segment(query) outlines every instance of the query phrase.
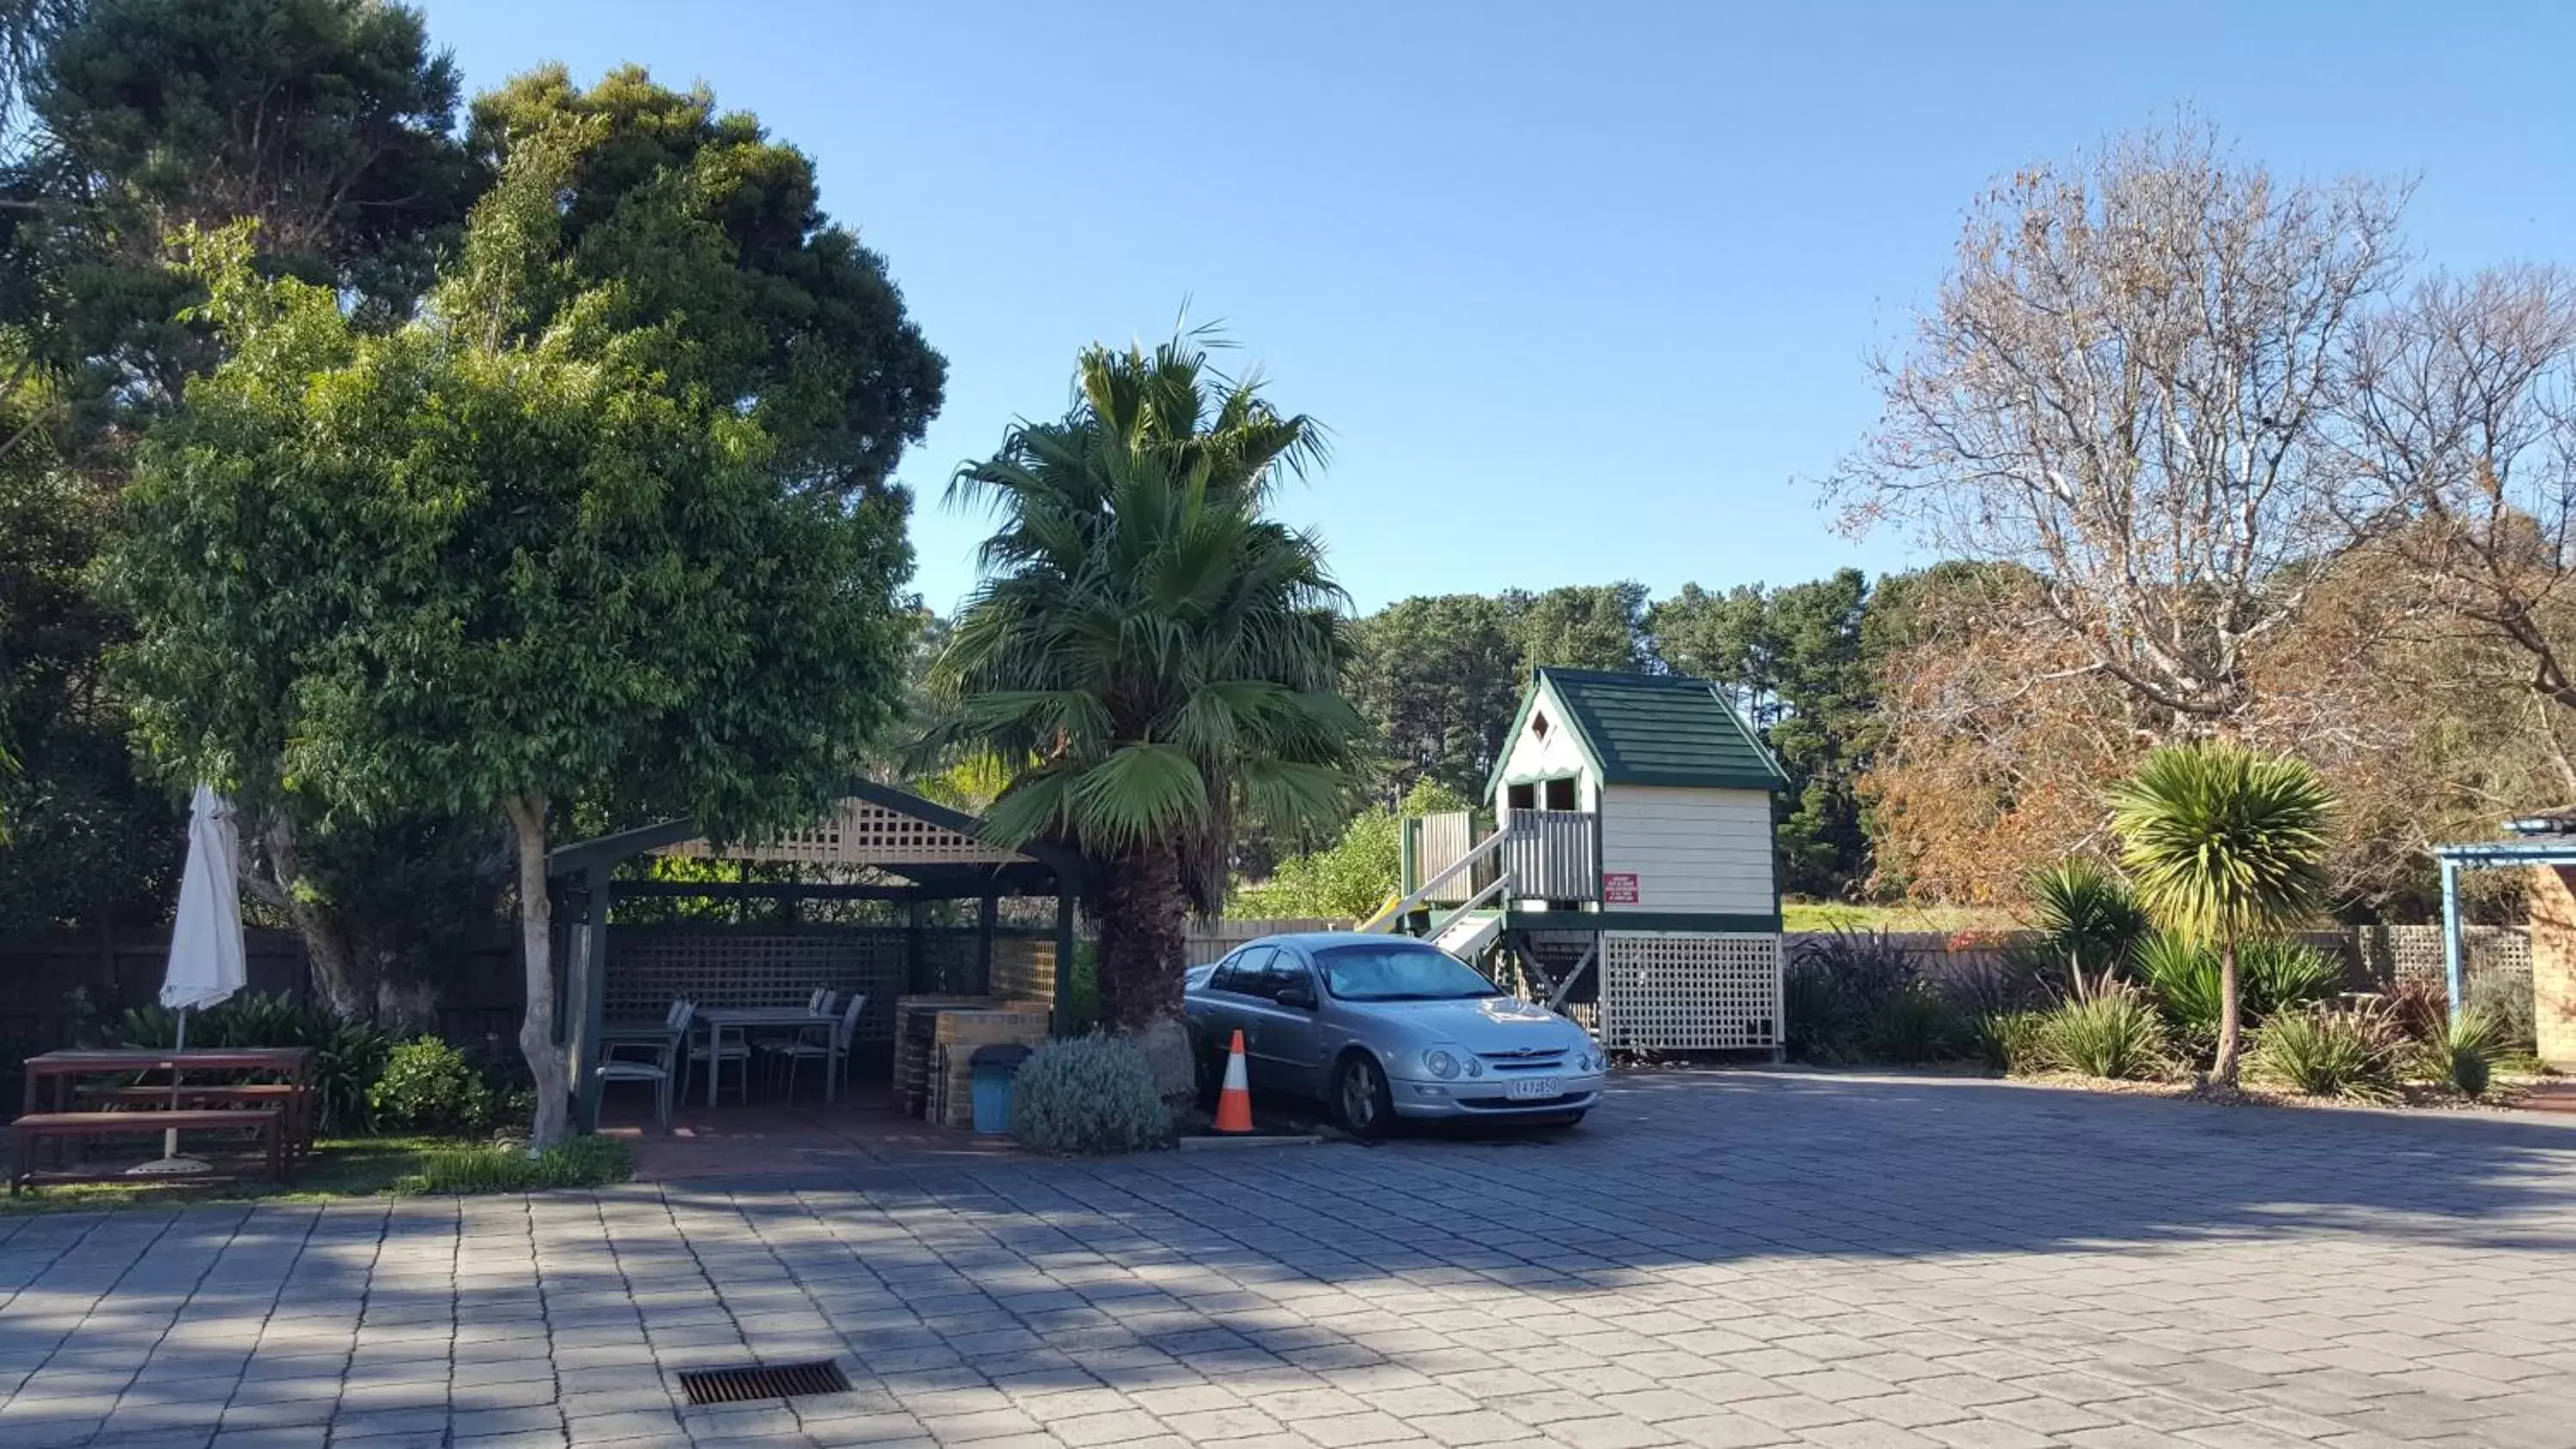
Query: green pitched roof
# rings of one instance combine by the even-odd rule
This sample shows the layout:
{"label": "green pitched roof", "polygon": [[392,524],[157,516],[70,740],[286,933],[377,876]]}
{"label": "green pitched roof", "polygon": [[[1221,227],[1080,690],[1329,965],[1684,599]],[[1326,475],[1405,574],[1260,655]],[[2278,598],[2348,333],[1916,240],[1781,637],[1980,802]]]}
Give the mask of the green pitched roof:
{"label": "green pitched roof", "polygon": [[1787,778],[1732,706],[1709,682],[1682,676],[1600,672],[1541,667],[1523,704],[1511,738],[1517,739],[1543,685],[1560,700],[1579,741],[1605,784],[1777,790],[1787,789]]}

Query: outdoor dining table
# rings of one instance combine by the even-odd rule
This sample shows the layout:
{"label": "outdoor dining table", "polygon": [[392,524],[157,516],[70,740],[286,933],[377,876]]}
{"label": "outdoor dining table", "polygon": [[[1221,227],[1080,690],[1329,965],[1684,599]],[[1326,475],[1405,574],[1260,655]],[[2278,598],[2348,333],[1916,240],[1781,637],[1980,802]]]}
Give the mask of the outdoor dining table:
{"label": "outdoor dining table", "polygon": [[728,1030],[739,1036],[751,1029],[835,1029],[839,1019],[831,1014],[813,1011],[801,1004],[761,1006],[703,1006],[696,1009],[694,1020],[705,1025],[708,1035],[707,1105],[711,1108],[717,1105],[718,1064],[723,1036]]}

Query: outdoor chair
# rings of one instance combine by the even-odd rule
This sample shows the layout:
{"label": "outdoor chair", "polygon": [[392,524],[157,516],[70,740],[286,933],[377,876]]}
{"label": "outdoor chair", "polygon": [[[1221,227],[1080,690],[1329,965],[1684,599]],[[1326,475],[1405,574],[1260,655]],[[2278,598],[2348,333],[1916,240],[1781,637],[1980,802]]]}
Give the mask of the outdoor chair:
{"label": "outdoor chair", "polygon": [[[816,1026],[799,1026],[785,1031],[765,1031],[749,1038],[752,1050],[762,1056],[765,1062],[765,1089],[776,1090],[783,1049],[805,1040],[812,1033],[823,1028]],[[817,1016],[828,1016],[837,1008],[839,991],[826,987],[818,987],[811,992],[805,1005],[806,1011]]]}
{"label": "outdoor chair", "polygon": [[762,1044],[771,1057],[773,1072],[783,1067],[787,1074],[786,1099],[792,1101],[797,1071],[803,1060],[814,1059],[824,1062],[826,1101],[835,1100],[846,1067],[857,1024],[869,999],[865,992],[852,995],[837,1021],[829,1030],[827,1040],[819,1042],[802,1033],[792,1040]]}
{"label": "outdoor chair", "polygon": [[683,1081],[685,1085],[700,1068],[715,1073],[714,1090],[721,1093],[721,1067],[729,1062],[735,1066],[738,1098],[748,1104],[748,1066],[751,1055],[751,1045],[738,1034],[728,1036],[722,1031],[711,1026],[705,1033],[689,1032],[683,1038],[687,1045]]}
{"label": "outdoor chair", "polygon": [[685,1044],[689,1038],[693,1006],[685,1000],[674,1000],[666,1018],[667,1034],[658,1040],[632,1039],[609,1043],[606,1054],[594,1070],[601,1084],[616,1082],[650,1082],[654,1086],[657,1124],[664,1133],[671,1131],[675,1097],[686,1070]]}

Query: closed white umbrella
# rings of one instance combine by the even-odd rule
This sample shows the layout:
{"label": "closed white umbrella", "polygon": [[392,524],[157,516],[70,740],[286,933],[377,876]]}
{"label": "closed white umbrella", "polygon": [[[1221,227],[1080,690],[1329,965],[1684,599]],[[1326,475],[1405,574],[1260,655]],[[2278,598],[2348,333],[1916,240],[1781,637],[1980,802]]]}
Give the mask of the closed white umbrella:
{"label": "closed white umbrella", "polygon": [[[159,999],[163,1007],[179,1012],[177,1045],[185,1050],[189,1013],[221,1003],[246,984],[246,954],[238,898],[239,839],[230,802],[201,782],[194,791],[189,832],[189,848],[173,925],[169,960]],[[135,1170],[155,1172],[205,1171],[206,1163],[177,1157],[176,1130],[165,1132],[165,1158]],[[174,1071],[173,1108],[179,1102]]]}

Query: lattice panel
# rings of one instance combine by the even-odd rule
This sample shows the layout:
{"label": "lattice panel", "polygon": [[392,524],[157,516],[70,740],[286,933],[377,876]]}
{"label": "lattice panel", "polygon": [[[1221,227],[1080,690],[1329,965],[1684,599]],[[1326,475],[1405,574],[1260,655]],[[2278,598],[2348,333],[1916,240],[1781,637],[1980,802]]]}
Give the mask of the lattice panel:
{"label": "lattice panel", "polygon": [[1778,935],[1656,932],[1604,932],[1602,939],[1599,1039],[1613,1049],[1689,1051],[1776,1047],[1780,1042],[1781,1000],[1781,955]]}
{"label": "lattice panel", "polygon": [[[910,863],[1001,863],[1025,859],[1014,851],[997,848],[966,834],[871,801],[848,797],[839,803],[830,819],[813,829],[789,832],[766,842],[738,842],[720,852],[723,859],[856,865],[894,865]],[[707,857],[712,852],[707,842],[701,838],[662,848],[656,853],[675,856]]]}
{"label": "lattice panel", "polygon": [[[2364,928],[2355,933],[2370,975],[2377,981],[2443,983],[2447,973],[2442,927],[2437,925]],[[2521,927],[2466,925],[2462,929],[2464,953],[2463,974],[2471,983],[2488,976],[2529,978],[2531,967],[2528,933]]]}
{"label": "lattice panel", "polygon": [[659,1020],[674,997],[687,996],[706,1006],[767,1005],[804,1001],[816,987],[869,994],[857,1031],[862,1042],[892,1039],[894,999],[909,992],[905,930],[860,928],[793,934],[772,934],[664,927],[610,926],[603,988],[605,1021]]}

